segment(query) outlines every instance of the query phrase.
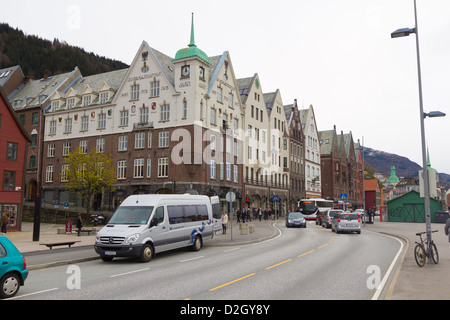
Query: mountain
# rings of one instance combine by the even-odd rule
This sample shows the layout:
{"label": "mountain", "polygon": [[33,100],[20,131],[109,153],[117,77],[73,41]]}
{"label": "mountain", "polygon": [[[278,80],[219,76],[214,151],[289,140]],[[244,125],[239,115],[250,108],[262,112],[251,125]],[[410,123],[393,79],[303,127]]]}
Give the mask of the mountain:
{"label": "mountain", "polygon": [[88,53],[84,49],[69,45],[63,41],[61,43],[57,38],[52,41],[42,39],[33,35],[25,35],[20,29],[15,29],[4,23],[0,23],[0,69],[16,65],[20,65],[26,77],[33,79],[40,79],[46,74],[53,75],[72,71],[77,66],[85,76],[116,70],[127,68],[129,66],[122,62],[115,60],[99,56],[93,53]]}
{"label": "mountain", "polygon": [[[390,169],[393,164],[396,169],[396,174],[399,178],[404,177],[418,177],[418,173],[422,168],[422,166],[412,161],[405,157],[365,147],[364,150],[364,159],[366,164],[368,164],[374,168],[376,172],[381,173],[388,177],[391,175]],[[439,173],[440,182],[446,189],[450,188],[450,175],[443,173]]]}

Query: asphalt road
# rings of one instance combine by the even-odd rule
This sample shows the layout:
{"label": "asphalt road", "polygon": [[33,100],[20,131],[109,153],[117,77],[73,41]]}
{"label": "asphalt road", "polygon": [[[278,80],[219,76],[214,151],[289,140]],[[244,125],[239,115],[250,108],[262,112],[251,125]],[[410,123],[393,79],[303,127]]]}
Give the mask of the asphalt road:
{"label": "asphalt road", "polygon": [[73,265],[66,265],[35,270],[31,272],[26,284],[15,298],[27,300],[38,299],[59,299],[76,300],[109,299],[218,300],[251,300],[356,299],[369,300],[378,294],[376,286],[382,282],[401,246],[398,240],[381,234],[363,231],[360,235],[354,234],[337,234],[309,222],[307,229],[286,228],[282,222],[276,225],[281,231],[281,235],[276,238],[259,243],[239,246],[217,247],[208,247],[207,242],[200,252],[192,252],[185,249],[159,254],[150,263],[142,264],[130,259],[115,259],[111,262],[104,262],[98,259]]}

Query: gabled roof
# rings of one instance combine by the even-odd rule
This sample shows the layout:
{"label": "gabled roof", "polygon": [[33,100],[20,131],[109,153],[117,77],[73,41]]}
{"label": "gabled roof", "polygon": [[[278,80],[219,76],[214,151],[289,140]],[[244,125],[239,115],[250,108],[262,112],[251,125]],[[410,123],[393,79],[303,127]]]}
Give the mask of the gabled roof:
{"label": "gabled roof", "polygon": [[5,106],[6,104],[7,109],[11,114],[19,128],[22,133],[26,139],[27,141],[31,143],[31,138],[27,132],[26,131],[13,108],[10,103],[6,94],[1,86],[0,87],[0,99],[1,97],[4,101]]}

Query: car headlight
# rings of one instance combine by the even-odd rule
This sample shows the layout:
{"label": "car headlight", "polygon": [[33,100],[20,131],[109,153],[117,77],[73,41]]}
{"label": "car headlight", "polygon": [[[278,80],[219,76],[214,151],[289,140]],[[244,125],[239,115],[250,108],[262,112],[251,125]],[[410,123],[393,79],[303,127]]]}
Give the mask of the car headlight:
{"label": "car headlight", "polygon": [[128,243],[135,243],[138,239],[140,235],[141,234],[137,233],[135,234],[134,234],[128,237],[126,241]]}

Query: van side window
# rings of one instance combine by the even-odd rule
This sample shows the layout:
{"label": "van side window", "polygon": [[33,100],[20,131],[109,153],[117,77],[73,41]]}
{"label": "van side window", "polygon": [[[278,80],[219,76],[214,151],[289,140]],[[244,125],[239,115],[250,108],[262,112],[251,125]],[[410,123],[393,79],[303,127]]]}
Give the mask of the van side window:
{"label": "van side window", "polygon": [[155,212],[154,217],[154,218],[158,218],[158,224],[162,223],[163,221],[164,223],[164,207],[158,207]]}
{"label": "van side window", "polygon": [[167,207],[170,225],[171,224],[186,223],[200,221],[208,220],[209,219],[207,207],[206,205],[171,205]]}

